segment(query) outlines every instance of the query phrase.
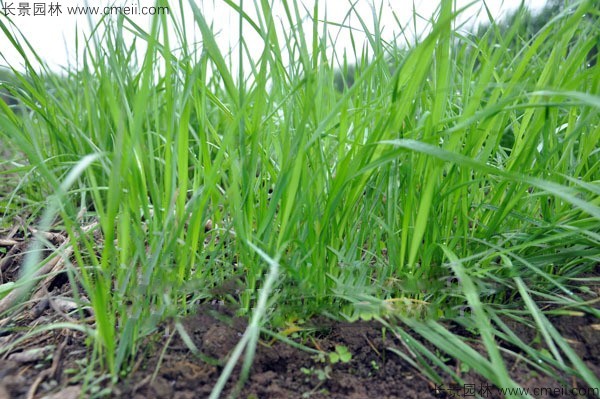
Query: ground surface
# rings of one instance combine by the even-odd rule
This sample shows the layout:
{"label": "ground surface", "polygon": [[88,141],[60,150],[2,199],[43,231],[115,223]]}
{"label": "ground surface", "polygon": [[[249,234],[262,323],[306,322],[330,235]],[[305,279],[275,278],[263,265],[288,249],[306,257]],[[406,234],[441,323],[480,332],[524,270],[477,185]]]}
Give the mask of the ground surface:
{"label": "ground surface", "polygon": [[[432,398],[453,397],[457,393],[464,394],[464,386],[453,392],[449,384],[436,392],[436,385],[392,350],[412,355],[398,338],[388,331],[384,334],[380,326],[374,322],[345,323],[318,318],[306,323],[313,331],[304,338],[303,345],[325,352],[334,351],[336,346],[345,346],[353,356],[349,362],[332,364],[314,355],[281,342],[270,342],[266,336],[259,343],[251,373],[238,398]],[[0,359],[0,399],[34,398],[61,399],[77,398],[81,391],[84,377],[81,372],[89,356],[84,334],[66,329],[54,329],[30,338],[26,333],[31,327],[56,322],[93,323],[93,315],[66,315],[73,306],[68,282],[59,276],[37,293],[27,310],[9,319],[0,320],[0,346],[9,345],[12,349]],[[220,375],[222,367],[247,325],[244,319],[235,317],[233,311],[221,303],[214,302],[203,306],[181,323],[198,350],[218,363],[211,365],[193,354],[173,327],[173,322],[165,323],[157,334],[149,338],[138,355],[137,361],[127,378],[108,391],[107,397],[124,398],[206,398]],[[600,323],[597,317],[583,314],[577,316],[557,316],[551,320],[593,372],[600,375]],[[512,377],[525,388],[559,387],[558,381],[537,372],[526,364],[506,357]],[[8,244],[0,255],[0,266],[3,282],[14,280],[19,267],[19,251],[16,243],[12,248]],[[534,329],[515,323],[513,329],[525,342],[535,345],[539,337]],[[461,376],[476,389],[489,386],[472,371],[464,370]],[[597,307],[600,294],[600,285],[586,284],[592,289],[587,296]],[[238,367],[226,389],[227,394],[233,392],[240,373]],[[495,389],[485,390],[483,397],[501,397]],[[483,350],[468,332],[462,332],[466,338],[472,339],[474,349]],[[447,358],[446,363],[455,370],[461,369],[454,359]],[[571,386],[581,387],[581,383],[570,377]],[[108,387],[101,377],[97,386]],[[598,266],[590,277],[600,276]],[[569,397],[562,395],[542,395],[541,397]],[[94,397],[87,390],[84,397]],[[448,377],[444,383],[452,384]]]}

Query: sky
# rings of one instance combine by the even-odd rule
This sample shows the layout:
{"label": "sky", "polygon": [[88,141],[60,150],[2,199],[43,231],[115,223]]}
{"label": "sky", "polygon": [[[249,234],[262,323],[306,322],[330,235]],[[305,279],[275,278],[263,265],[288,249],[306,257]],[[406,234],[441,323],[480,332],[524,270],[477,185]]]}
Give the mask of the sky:
{"label": "sky", "polygon": [[[21,31],[22,37],[17,33],[22,47],[27,48],[23,37],[47,65],[56,72],[68,65],[74,66],[83,48],[83,38],[89,35],[90,25],[99,20],[99,16],[89,17],[72,7],[97,6],[103,8],[110,5],[127,6],[131,7],[129,12],[152,11],[151,7],[155,5],[153,0],[116,1],[112,0],[96,0],[89,2],[83,0],[0,0],[0,22],[9,26],[13,32]],[[355,44],[360,48],[366,41],[357,14],[371,30],[374,25],[374,12],[379,15],[382,37],[386,41],[400,42],[400,25],[421,32],[426,29],[427,21],[439,6],[439,0],[320,0],[319,4],[319,18],[329,21],[327,34],[336,45],[329,45],[330,57],[335,52],[339,57],[345,49],[350,55],[352,44],[350,33],[352,29]],[[236,54],[239,41],[238,14],[222,0],[196,0],[207,22],[212,22],[218,45],[224,53],[230,48]],[[0,30],[0,66],[10,66],[22,70],[23,60],[4,32]],[[170,13],[183,16],[187,27],[186,31],[192,40],[200,42],[201,37],[187,0],[183,0],[183,10],[174,2],[170,2]],[[484,0],[456,0],[458,8],[473,3],[462,16],[461,21],[466,21],[467,27],[486,19],[486,12],[481,12]],[[521,0],[486,0],[486,4],[495,18],[520,5]],[[278,32],[280,38],[291,28],[286,21],[282,0],[269,0],[273,5],[273,14],[279,23]],[[309,44],[312,22],[311,16],[314,6],[314,0],[298,0]],[[257,58],[264,47],[258,37],[246,25],[243,36],[253,57]],[[155,15],[129,15],[141,27],[148,29]],[[244,9],[252,18],[256,18],[255,2],[260,4],[260,0],[246,0],[242,3]],[[546,0],[525,0],[526,6],[535,11],[542,7]],[[144,47],[138,43],[136,50],[143,53]],[[37,15],[34,15],[34,3],[38,4]],[[351,3],[355,3],[354,12],[349,12]],[[418,17],[413,20],[413,9]],[[233,0],[237,5],[242,0]],[[130,35],[124,40],[132,40]]]}

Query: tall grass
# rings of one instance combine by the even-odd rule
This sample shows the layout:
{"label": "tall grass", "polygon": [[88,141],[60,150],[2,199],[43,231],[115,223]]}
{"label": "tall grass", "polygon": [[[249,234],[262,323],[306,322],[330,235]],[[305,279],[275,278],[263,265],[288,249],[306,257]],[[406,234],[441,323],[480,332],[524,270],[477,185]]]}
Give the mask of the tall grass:
{"label": "tall grass", "polygon": [[[61,74],[35,69],[23,52],[27,72],[13,71],[19,82],[2,84],[27,108],[20,114],[0,101],[0,133],[6,143],[24,155],[27,163],[19,169],[27,200],[39,205],[23,215],[35,224],[43,208],[51,209],[44,230],[53,222],[70,235],[73,249],[69,276],[91,303],[96,319],[91,341],[102,367],[115,377],[133,361],[139,343],[165,318],[185,314],[193,304],[211,297],[211,289],[234,277],[242,278],[244,289],[236,299],[244,313],[259,309],[248,344],[256,343],[257,326],[269,319],[274,327],[283,321],[325,312],[354,319],[367,313],[400,318],[405,324],[380,319],[401,336],[408,326],[501,386],[513,385],[496,344],[501,338],[544,360],[543,371],[568,370],[596,387],[599,381],[568,347],[536,303],[543,300],[592,312],[568,281],[593,268],[600,258],[600,152],[600,67],[587,59],[600,34],[593,20],[599,13],[590,0],[571,4],[532,37],[525,36],[520,14],[507,29],[494,21],[481,37],[453,29],[458,10],[444,0],[432,21],[429,35],[403,48],[383,41],[378,23],[371,27],[357,15],[370,43],[350,56],[357,60],[352,84],[336,85],[336,72],[349,70],[346,53],[329,55],[330,38],[317,4],[313,9],[312,42],[307,42],[298,1],[282,1],[290,30],[280,35],[268,1],[258,2],[258,19],[252,19],[232,2],[225,2],[239,11],[239,57],[248,58],[243,29],[253,29],[266,44],[261,56],[235,74],[200,9],[190,3],[203,42],[198,47],[191,43],[177,15],[156,17],[147,33],[124,17],[100,22],[97,35],[86,39],[85,54]],[[536,351],[511,334],[503,320],[520,317],[521,309],[533,317],[550,351]],[[480,332],[489,356],[486,360],[434,319],[451,318]],[[24,196],[18,190],[4,202],[3,224],[20,213],[13,202]],[[2,33],[18,49],[28,48],[28,42],[10,33],[11,21],[0,17]],[[148,46],[140,56],[121,38],[127,29]],[[413,347],[422,359],[437,360],[424,346]],[[26,267],[35,271],[40,261],[32,251]],[[91,220],[99,222],[96,234],[81,227]],[[459,317],[465,306],[471,307],[474,317]],[[275,264],[281,269],[267,278],[268,267]],[[430,321],[413,318],[415,308]]]}

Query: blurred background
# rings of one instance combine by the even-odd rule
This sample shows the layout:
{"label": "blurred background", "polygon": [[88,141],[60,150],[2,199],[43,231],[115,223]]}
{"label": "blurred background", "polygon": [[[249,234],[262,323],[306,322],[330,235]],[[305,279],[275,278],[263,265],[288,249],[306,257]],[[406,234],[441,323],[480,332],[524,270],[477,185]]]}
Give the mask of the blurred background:
{"label": "blurred background", "polygon": [[[148,32],[152,21],[160,12],[153,7],[155,3],[149,0],[123,2],[97,1],[90,3],[83,0],[48,0],[44,2],[36,2],[38,15],[34,15],[34,3],[9,0],[0,0],[0,18],[11,18],[13,31],[19,30],[29,43],[28,57],[31,61],[31,49],[35,50],[40,59],[56,72],[68,66],[72,68],[82,60],[81,55],[90,33],[102,17],[104,6],[125,6],[130,7],[126,18]],[[328,21],[327,30],[338,56],[347,50],[348,62],[353,62],[351,46],[355,46],[359,49],[366,44],[363,25],[372,32],[376,31],[375,20],[379,20],[383,40],[396,43],[400,46],[421,36],[428,31],[429,22],[439,5],[439,1],[423,0],[331,0],[317,2],[318,20]],[[231,61],[233,66],[239,63],[237,40],[239,36],[239,15],[233,9],[231,4],[241,7],[252,19],[256,18],[256,3],[252,1],[201,0],[196,2],[217,34],[218,43],[224,53],[231,52]],[[504,18],[523,3],[536,16],[549,3],[545,0],[496,0],[478,1],[456,0],[457,9],[467,7],[456,23],[465,30],[471,30],[489,21],[488,13],[495,19]],[[185,1],[168,3],[167,18],[172,17],[185,21],[185,30],[191,42],[199,43],[201,35],[194,22],[189,3]],[[0,32],[0,66],[9,66],[23,71],[23,57],[8,40],[4,32]],[[263,41],[258,38],[251,40],[255,31],[246,23],[241,26],[248,45],[245,57],[257,58],[262,50]],[[273,11],[280,23],[278,27],[279,37],[291,28],[285,13],[285,1],[277,0],[271,2]],[[315,0],[305,0],[299,3],[304,7],[298,10],[306,25],[305,32],[309,33],[315,9]],[[136,51],[144,51],[145,46],[136,43]],[[104,15],[108,19],[118,20],[117,15]],[[133,44],[133,34],[123,39]]]}

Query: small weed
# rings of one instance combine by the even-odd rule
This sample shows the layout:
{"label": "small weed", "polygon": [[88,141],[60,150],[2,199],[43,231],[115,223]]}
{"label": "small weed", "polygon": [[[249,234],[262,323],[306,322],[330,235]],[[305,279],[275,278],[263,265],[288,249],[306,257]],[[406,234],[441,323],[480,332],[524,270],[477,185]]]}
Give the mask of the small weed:
{"label": "small weed", "polygon": [[352,358],[352,354],[348,351],[347,347],[339,345],[336,345],[335,350],[335,352],[333,352],[329,353],[329,359],[332,364],[338,363],[339,362],[344,363],[348,363]]}
{"label": "small weed", "polygon": [[461,362],[460,365],[460,369],[461,373],[465,374],[469,372],[471,369],[471,368],[467,363]]}
{"label": "small weed", "polygon": [[321,382],[323,382],[331,378],[331,374],[332,370],[330,365],[326,365],[325,367],[321,368],[312,367],[308,368],[302,367],[301,370],[302,373],[312,377],[313,376],[317,377],[317,379]]}

